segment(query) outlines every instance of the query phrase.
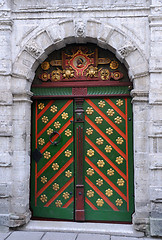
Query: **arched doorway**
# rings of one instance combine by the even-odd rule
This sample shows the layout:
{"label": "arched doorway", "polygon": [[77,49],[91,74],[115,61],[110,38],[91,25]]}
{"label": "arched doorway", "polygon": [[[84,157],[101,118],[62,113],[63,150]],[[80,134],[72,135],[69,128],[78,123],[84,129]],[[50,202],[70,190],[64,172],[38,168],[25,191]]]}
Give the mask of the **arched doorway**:
{"label": "arched doorway", "polygon": [[70,45],[63,49],[52,53],[41,66],[38,67],[32,87],[32,91],[34,94],[32,132],[31,196],[31,208],[34,217],[40,217],[56,219],[65,219],[79,221],[102,221],[131,222],[131,216],[134,210],[133,187],[133,155],[132,132],[132,115],[131,100],[129,94],[132,85],[129,80],[126,68],[116,58],[110,51],[101,49],[92,44],[85,45]]}

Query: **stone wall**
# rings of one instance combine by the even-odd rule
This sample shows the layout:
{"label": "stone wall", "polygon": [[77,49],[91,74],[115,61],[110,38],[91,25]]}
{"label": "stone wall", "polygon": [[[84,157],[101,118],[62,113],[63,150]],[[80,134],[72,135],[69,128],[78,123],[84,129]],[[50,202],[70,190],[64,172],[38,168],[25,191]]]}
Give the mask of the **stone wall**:
{"label": "stone wall", "polygon": [[135,183],[135,212],[133,216],[133,222],[135,229],[145,232],[154,236],[162,236],[162,193],[162,109],[162,85],[161,81],[162,71],[162,4],[160,0],[145,1],[135,0],[100,0],[96,1],[88,0],[63,0],[51,1],[39,0],[30,0],[26,1],[16,0],[0,0],[0,42],[1,46],[0,63],[0,112],[1,116],[0,135],[0,214],[0,224],[12,227],[24,224],[30,220],[29,200],[30,158],[30,134],[31,94],[30,89],[37,66],[52,52],[65,46],[70,43],[81,43],[92,42],[115,53],[119,60],[125,64],[134,87],[131,93],[133,98],[134,132],[134,161]]}

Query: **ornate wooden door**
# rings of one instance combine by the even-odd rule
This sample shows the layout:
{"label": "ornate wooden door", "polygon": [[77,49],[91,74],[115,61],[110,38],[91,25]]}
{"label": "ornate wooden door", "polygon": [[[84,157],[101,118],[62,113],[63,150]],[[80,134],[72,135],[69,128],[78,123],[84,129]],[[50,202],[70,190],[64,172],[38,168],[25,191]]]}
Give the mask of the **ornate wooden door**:
{"label": "ornate wooden door", "polygon": [[130,222],[133,211],[133,169],[132,136],[132,115],[130,98],[112,97],[110,98],[77,98],[73,100],[35,100],[33,108],[33,133],[32,149],[33,155],[32,160],[31,195],[31,207],[33,212],[33,216],[51,218],[69,219],[79,221],[103,221]]}

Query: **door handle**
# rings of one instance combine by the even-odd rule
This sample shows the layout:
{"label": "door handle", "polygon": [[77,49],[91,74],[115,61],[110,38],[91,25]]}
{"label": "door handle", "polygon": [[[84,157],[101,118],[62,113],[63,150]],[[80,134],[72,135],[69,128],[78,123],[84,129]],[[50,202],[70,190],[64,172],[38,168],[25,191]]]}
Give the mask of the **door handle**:
{"label": "door handle", "polygon": [[[49,138],[51,143],[54,145],[58,145],[59,142],[60,144],[61,139],[61,135],[59,133],[60,132],[55,131],[54,132],[50,134]],[[52,142],[51,138],[56,134],[58,134],[59,136],[59,137],[58,141],[54,141]]]}

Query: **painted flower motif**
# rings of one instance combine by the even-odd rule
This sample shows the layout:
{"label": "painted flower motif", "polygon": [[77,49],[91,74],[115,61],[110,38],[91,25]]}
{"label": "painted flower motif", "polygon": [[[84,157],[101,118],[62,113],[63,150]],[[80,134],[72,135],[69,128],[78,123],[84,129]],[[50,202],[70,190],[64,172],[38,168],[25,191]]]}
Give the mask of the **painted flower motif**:
{"label": "painted flower motif", "polygon": [[95,121],[97,124],[101,124],[103,120],[101,117],[97,117],[96,116]]}
{"label": "painted flower motif", "polygon": [[43,154],[45,159],[49,159],[51,156],[50,152],[47,151]]}
{"label": "painted flower motif", "polygon": [[65,132],[65,134],[67,137],[71,136],[72,132],[71,130],[67,129]]}
{"label": "painted flower motif", "polygon": [[68,157],[70,157],[72,154],[70,150],[66,150],[65,152],[65,156]]}
{"label": "painted flower motif", "polygon": [[61,200],[57,200],[55,203],[56,207],[60,207],[59,208],[63,205],[62,204]]}
{"label": "painted flower motif", "polygon": [[63,120],[64,118],[66,120],[68,117],[68,113],[63,112],[61,115]]}
{"label": "painted flower motif", "polygon": [[90,190],[87,191],[87,196],[91,198],[92,197],[94,196],[94,191]]}
{"label": "painted flower motif", "polygon": [[47,131],[47,134],[50,135],[53,133],[53,129],[49,128]]}
{"label": "painted flower motif", "polygon": [[93,133],[93,129],[89,128],[87,128],[86,131],[87,135],[91,135]]}
{"label": "painted flower motif", "polygon": [[118,124],[122,123],[122,121],[121,117],[117,116],[114,120],[116,121],[114,122]]}
{"label": "painted flower motif", "polygon": [[94,173],[94,169],[90,168],[89,168],[86,170],[87,174],[87,175],[92,176]]}
{"label": "painted flower motif", "polygon": [[43,116],[42,119],[42,121],[43,123],[47,123],[48,121],[48,117],[47,116]]}
{"label": "painted flower motif", "polygon": [[103,143],[103,139],[101,137],[96,139],[96,142],[98,145],[102,145]]}
{"label": "painted flower motif", "polygon": [[55,183],[53,185],[53,190],[57,191],[59,188],[59,184]]}
{"label": "painted flower motif", "polygon": [[104,203],[103,199],[99,199],[96,201],[97,205],[98,206],[102,207]]}
{"label": "painted flower motif", "polygon": [[118,179],[117,182],[118,186],[124,186],[124,180],[121,178],[122,179]]}
{"label": "painted flower motif", "polygon": [[86,112],[88,115],[92,115],[92,114],[94,111],[92,107],[87,107]]}
{"label": "painted flower motif", "polygon": [[97,163],[98,167],[104,167],[105,163],[103,160],[98,160]]}
{"label": "painted flower motif", "polygon": [[68,169],[65,173],[65,176],[69,178],[72,176],[72,172],[69,170]]}
{"label": "painted flower motif", "polygon": [[57,112],[57,106],[53,105],[52,107],[51,105],[50,111],[54,113]]}
{"label": "painted flower motif", "polygon": [[41,66],[43,70],[47,70],[51,67],[50,66],[49,62],[46,62],[46,61],[42,63]]}
{"label": "painted flower motif", "polygon": [[43,203],[46,202],[47,202],[47,197],[44,193],[43,195],[41,195],[40,199]]}
{"label": "painted flower motif", "polygon": [[59,167],[58,163],[54,163],[53,162],[52,167],[54,171],[59,169]]}
{"label": "painted flower motif", "polygon": [[111,176],[114,175],[114,170],[111,168],[107,170],[107,175]]}
{"label": "painted flower motif", "polygon": [[94,150],[90,149],[88,151],[87,149],[87,154],[90,158],[91,157],[94,155]]}
{"label": "painted flower motif", "polygon": [[120,155],[119,157],[116,157],[116,161],[118,164],[122,164],[123,163],[123,159]]}
{"label": "painted flower motif", "polygon": [[116,206],[121,206],[123,203],[122,199],[117,199],[116,202]]}
{"label": "painted flower motif", "polygon": [[113,133],[113,129],[110,127],[106,129],[106,133],[109,135],[111,135]]}
{"label": "painted flower motif", "polygon": [[61,124],[60,125],[59,121],[58,121],[54,123],[54,127],[56,128],[60,128]]}
{"label": "painted flower motif", "polygon": [[109,117],[110,116],[113,116],[115,112],[114,111],[113,109],[108,109],[107,113]]}
{"label": "painted flower motif", "polygon": [[116,105],[121,106],[123,105],[123,100],[119,99],[116,101]]}
{"label": "painted flower motif", "polygon": [[98,179],[97,181],[96,179],[96,185],[100,186],[103,185],[103,180],[102,179]]}
{"label": "painted flower motif", "polygon": [[122,137],[118,137],[116,140],[117,144],[122,144],[124,140],[123,139]]}
{"label": "painted flower motif", "polygon": [[111,69],[117,69],[119,65],[117,61],[111,61],[110,66]]}
{"label": "painted flower motif", "polygon": [[46,183],[47,181],[47,177],[43,176],[42,178],[41,176],[41,181],[42,183]]}
{"label": "painted flower motif", "polygon": [[113,195],[113,190],[109,189],[108,188],[105,192],[105,194],[109,197]]}
{"label": "painted flower motif", "polygon": [[64,192],[63,194],[63,198],[66,199],[68,199],[70,194],[68,192]]}
{"label": "painted flower motif", "polygon": [[38,105],[38,109],[42,110],[45,106],[44,107],[44,103],[39,103]]}
{"label": "painted flower motif", "polygon": [[100,100],[102,101],[98,102],[99,107],[103,108],[105,105],[105,101]]}
{"label": "painted flower motif", "polygon": [[105,150],[105,151],[110,153],[112,151],[112,147],[110,145],[106,145]]}
{"label": "painted flower motif", "polygon": [[45,144],[45,140],[41,138],[39,139],[38,140],[38,144],[41,145]]}

